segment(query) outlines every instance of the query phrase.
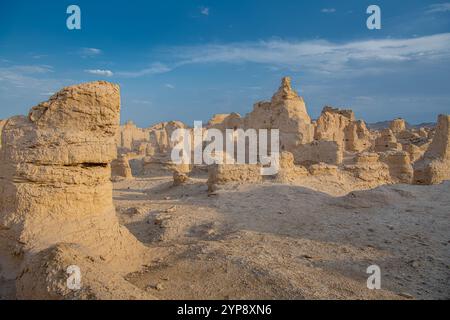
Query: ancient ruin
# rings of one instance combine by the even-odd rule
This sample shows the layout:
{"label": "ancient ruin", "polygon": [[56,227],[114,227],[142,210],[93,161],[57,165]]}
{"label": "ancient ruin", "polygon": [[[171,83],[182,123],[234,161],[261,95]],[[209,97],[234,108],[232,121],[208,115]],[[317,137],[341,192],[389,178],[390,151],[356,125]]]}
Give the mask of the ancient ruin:
{"label": "ancient ruin", "polygon": [[[358,248],[334,243],[338,240],[346,244],[349,236],[341,230],[350,229],[364,237],[374,231],[363,230],[358,215],[367,213],[366,219],[375,219],[378,206],[408,206],[408,201],[420,194],[419,188],[437,188],[430,198],[435,198],[447,184],[439,185],[450,178],[450,115],[440,115],[436,128],[412,128],[402,119],[394,119],[386,129],[370,130],[363,120],[357,120],[353,110],[325,107],[317,120],[310,120],[304,99],[293,90],[290,78],[283,78],[280,87],[270,101],[258,102],[245,117],[235,113],[214,115],[204,130],[280,129],[278,171],[272,175],[261,175],[264,165],[259,158],[256,163],[177,164],[170,156],[175,143],[171,138],[175,130],[190,128],[177,120],[140,128],[130,121],[120,126],[120,93],[117,85],[101,81],[66,87],[44,102],[32,108],[27,116],[17,116],[0,121],[0,280],[18,299],[146,299],[172,297],[196,296],[184,279],[178,279],[184,270],[189,270],[189,279],[198,273],[209,273],[208,266],[217,267],[216,262],[207,258],[213,255],[227,262],[227,276],[237,280],[244,270],[236,266],[243,262],[248,269],[261,268],[272,279],[289,279],[283,271],[275,275],[273,270],[283,270],[287,257],[308,257],[301,260],[312,261],[320,256],[355,255]],[[343,275],[331,277],[314,266],[301,263],[301,275],[293,273],[299,283],[306,278],[312,288],[301,297],[331,297],[390,298],[398,296],[387,290],[367,292],[360,289],[358,282]],[[75,266],[82,271],[82,286],[78,291],[67,287],[68,268]],[[337,225],[327,242],[320,242],[330,226],[326,227],[328,219]],[[261,244],[277,236],[270,254],[261,250]],[[371,247],[363,259],[376,259],[384,253]],[[161,273],[155,280],[152,275],[171,268],[175,265],[171,277]],[[321,296],[322,278],[328,278],[326,293]],[[236,155],[215,151],[225,158],[235,160]],[[275,288],[268,298],[285,291]],[[286,293],[286,297],[299,297],[296,291]],[[291,241],[279,236],[285,234],[295,238]],[[298,240],[301,234],[307,234],[309,239]],[[345,215],[345,223],[339,220],[339,215]],[[260,288],[257,279],[251,285]],[[312,248],[313,256],[304,252]],[[164,297],[166,286],[172,287]],[[350,225],[354,219],[359,225]]]}
{"label": "ancient ruin", "polygon": [[441,183],[442,181],[450,179],[450,115],[439,115],[438,122],[434,136],[430,145],[422,158],[417,161],[414,166],[414,182],[420,184],[434,184]]}
{"label": "ancient ruin", "polygon": [[[3,278],[16,279],[18,298],[47,298],[56,299],[74,297],[83,298],[103,298],[126,297],[131,286],[119,277],[140,265],[139,261],[146,250],[117,220],[112,200],[111,163],[117,156],[115,136],[119,128],[120,96],[119,87],[106,82],[94,82],[65,88],[54,95],[50,100],[32,108],[28,116],[18,116],[8,119],[2,128],[0,156],[0,217],[1,269]],[[52,269],[51,265],[61,265],[78,264],[94,271],[85,275],[83,290],[71,292],[66,286],[65,269]],[[106,280],[109,274],[118,279],[113,288]],[[146,294],[133,289],[135,296],[145,298]],[[50,265],[42,265],[44,260]]]}

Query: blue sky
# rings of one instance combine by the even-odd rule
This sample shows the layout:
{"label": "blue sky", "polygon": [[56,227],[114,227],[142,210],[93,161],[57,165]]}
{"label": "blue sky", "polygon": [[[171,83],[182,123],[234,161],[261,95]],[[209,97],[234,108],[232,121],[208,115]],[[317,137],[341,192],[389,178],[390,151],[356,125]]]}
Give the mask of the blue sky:
{"label": "blue sky", "polygon": [[[413,123],[434,121],[439,113],[450,113],[450,2],[429,0],[381,1],[350,0],[344,1],[233,0],[97,1],[43,1],[1,0],[0,5],[0,119],[17,114],[26,114],[33,105],[45,100],[62,86],[101,79],[120,84],[122,89],[122,121],[131,120],[142,126],[169,120],[181,120],[189,124],[196,120],[207,120],[215,113],[239,112],[243,115],[251,111],[254,102],[270,98],[279,85],[281,76],[291,75],[295,87],[305,99],[310,115],[317,118],[324,105],[352,108],[358,117],[370,122],[403,117]],[[366,9],[371,4],[380,5],[382,14],[382,30],[368,30],[366,26]],[[74,3],[81,8],[81,30],[68,30],[66,26],[66,8]]]}

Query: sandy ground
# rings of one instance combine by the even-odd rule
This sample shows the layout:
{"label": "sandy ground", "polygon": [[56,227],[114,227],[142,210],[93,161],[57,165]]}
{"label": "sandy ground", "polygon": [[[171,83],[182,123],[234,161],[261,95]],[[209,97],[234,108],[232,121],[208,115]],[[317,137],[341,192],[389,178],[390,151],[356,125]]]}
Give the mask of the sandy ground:
{"label": "sandy ground", "polygon": [[[206,177],[198,176],[185,185],[173,188],[170,176],[117,181],[114,186],[114,200],[120,221],[141,241],[153,250],[154,258],[142,271],[128,276],[127,280],[161,299],[403,299],[450,299],[450,182],[435,186],[420,186],[406,185],[382,186],[374,189],[349,192],[343,183],[324,183],[310,179],[291,185],[282,185],[269,182],[257,185],[231,185],[223,187],[214,194],[207,194]],[[381,268],[381,290],[367,290],[367,267],[374,264]]]}
{"label": "sandy ground", "polygon": [[[367,188],[344,179],[306,178],[291,185],[268,182],[255,185],[226,185],[213,194],[208,194],[205,175],[199,174],[184,186],[173,187],[171,176],[139,178],[114,183],[114,200],[120,222],[152,251],[152,260],[145,264],[142,271],[128,275],[126,280],[160,299],[450,299],[450,182],[434,186],[394,185],[356,191],[350,190]],[[367,290],[367,267],[375,264],[381,268],[381,290]],[[14,282],[0,280],[0,299],[14,299]]]}

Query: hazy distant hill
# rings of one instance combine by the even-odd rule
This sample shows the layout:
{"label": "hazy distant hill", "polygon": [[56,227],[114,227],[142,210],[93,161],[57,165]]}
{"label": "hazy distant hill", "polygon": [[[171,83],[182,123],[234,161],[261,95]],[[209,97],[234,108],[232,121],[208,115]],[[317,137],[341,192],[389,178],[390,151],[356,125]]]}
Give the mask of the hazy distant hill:
{"label": "hazy distant hill", "polygon": [[[382,122],[371,123],[367,123],[367,127],[370,129],[375,130],[380,130],[384,129],[389,128],[390,121],[380,121]],[[406,123],[408,129],[409,128],[414,128],[429,127],[431,128],[436,126],[436,123],[432,122],[427,122],[429,123],[412,124]]]}

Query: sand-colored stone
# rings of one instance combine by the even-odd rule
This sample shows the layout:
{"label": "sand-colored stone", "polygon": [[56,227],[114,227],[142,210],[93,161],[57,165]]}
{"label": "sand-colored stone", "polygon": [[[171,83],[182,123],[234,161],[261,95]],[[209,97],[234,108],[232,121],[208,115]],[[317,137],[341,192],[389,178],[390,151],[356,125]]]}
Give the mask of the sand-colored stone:
{"label": "sand-colored stone", "polygon": [[389,182],[392,183],[404,183],[409,184],[412,182],[413,174],[413,169],[410,158],[409,154],[405,151],[390,151],[381,154],[380,160],[385,163],[386,163],[389,169],[389,173],[390,177]]}
{"label": "sand-colored stone", "polygon": [[174,165],[172,171],[173,169],[173,184],[174,186],[178,186],[186,183],[190,180],[188,175],[191,171],[191,166],[188,164],[180,164],[178,165]]}
{"label": "sand-colored stone", "polygon": [[316,176],[336,176],[338,172],[338,167],[334,165],[330,165],[325,163],[317,163],[319,164],[314,164],[312,165],[308,168],[311,175]]}
{"label": "sand-colored stone", "polygon": [[409,144],[402,145],[403,151],[405,151],[409,154],[411,162],[413,163],[415,162],[422,157],[425,151],[426,150],[422,150],[422,148],[411,143],[407,143]]}
{"label": "sand-colored stone", "polygon": [[450,179],[450,115],[439,115],[436,130],[432,141],[424,155],[420,160],[415,163],[414,168],[414,183],[419,184],[437,184],[442,182],[442,181]]}
{"label": "sand-colored stone", "polygon": [[380,132],[380,135],[376,138],[374,146],[374,151],[377,152],[394,151],[398,151],[402,150],[402,147],[400,143],[398,143],[397,139],[393,132],[389,129],[385,129]]}
{"label": "sand-colored stone", "polygon": [[355,116],[352,110],[343,110],[326,106],[323,110],[316,123],[315,134],[314,136],[317,141],[334,141],[345,150],[358,152],[369,148],[370,146],[369,139],[370,141],[370,134],[364,122],[355,120]]}
{"label": "sand-colored stone", "polygon": [[395,134],[401,133],[402,132],[406,130],[406,123],[404,119],[398,118],[390,122],[389,129]]}
{"label": "sand-colored stone", "polygon": [[360,179],[365,182],[379,184],[383,184],[387,183],[390,179],[389,168],[387,164],[380,161],[380,155],[376,153],[365,152],[358,155],[354,159],[354,164],[344,166],[344,170],[351,172],[356,178]]}
{"label": "sand-colored stone", "polygon": [[304,100],[291,88],[291,79],[287,77],[282,79],[282,83],[278,91],[275,93],[270,102],[259,102],[254,105],[254,110],[245,117],[245,127],[255,129],[279,129],[280,133],[280,150],[292,152],[297,147],[302,144],[308,143],[313,141],[314,127],[311,123],[311,120],[306,110],[306,106]]}
{"label": "sand-colored stone", "polygon": [[217,114],[212,117],[209,121],[208,124],[208,128],[213,128],[221,130],[230,129],[234,129],[243,128],[244,126],[244,118],[243,118],[237,113],[232,113],[230,114]]}
{"label": "sand-colored stone", "polygon": [[371,146],[371,135],[364,121],[360,120],[356,120],[358,121],[353,121],[349,123],[345,130],[345,150],[356,152],[362,152],[369,149]]}
{"label": "sand-colored stone", "polygon": [[133,177],[128,157],[125,155],[120,155],[119,157],[111,162],[111,172],[112,178],[122,178],[129,179]]}
{"label": "sand-colored stone", "polygon": [[308,170],[304,167],[295,165],[294,161],[294,157],[292,153],[284,151],[280,154],[279,165],[279,169],[276,178],[277,182],[284,183],[288,183],[296,180],[297,179],[308,175]]}
{"label": "sand-colored stone", "polygon": [[339,144],[334,141],[314,141],[307,144],[303,144],[299,146],[293,150],[294,158],[296,163],[302,165],[307,166],[312,164],[316,164],[321,162],[333,165],[337,165],[342,163],[343,157],[343,147]]}
{"label": "sand-colored stone", "polygon": [[208,180],[207,182],[209,191],[214,191],[217,185],[225,184],[230,183],[258,183],[262,181],[261,166],[256,164],[214,164],[209,166],[208,171]]}
{"label": "sand-colored stone", "polygon": [[147,130],[138,127],[131,121],[129,121],[122,126],[121,125],[117,140],[118,146],[122,151],[126,151],[130,152],[135,150],[139,147],[140,143],[144,142],[149,140],[149,134]]}
{"label": "sand-colored stone", "polygon": [[[63,243],[75,244],[83,254],[106,264],[119,275],[138,268],[145,249],[125,228],[119,225],[112,200],[112,191],[110,162],[116,158],[116,138],[119,126],[120,102],[119,86],[100,81],[63,88],[48,100],[31,109],[29,115],[10,118],[4,126],[1,134],[2,146],[0,153],[0,252],[1,271],[4,278],[17,278],[18,298],[48,298],[41,295],[42,291],[51,290],[48,278],[35,279],[44,266],[32,264],[43,251]],[[92,276],[85,273],[86,289]],[[55,270],[52,272],[65,272],[65,270]]]}

